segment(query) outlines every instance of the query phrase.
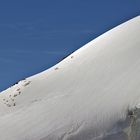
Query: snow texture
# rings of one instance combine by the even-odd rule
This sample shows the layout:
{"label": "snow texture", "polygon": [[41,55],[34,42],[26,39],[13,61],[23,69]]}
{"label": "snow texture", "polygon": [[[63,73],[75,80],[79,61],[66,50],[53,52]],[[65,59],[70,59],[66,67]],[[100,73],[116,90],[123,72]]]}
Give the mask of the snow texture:
{"label": "snow texture", "polygon": [[128,137],[127,133],[123,133],[127,121],[128,114],[128,110],[131,110],[138,106],[140,102],[140,26],[140,16],[137,17],[122,24],[100,36],[87,44],[51,68],[43,72],[20,81],[0,94],[0,140],[119,140],[127,140]]}

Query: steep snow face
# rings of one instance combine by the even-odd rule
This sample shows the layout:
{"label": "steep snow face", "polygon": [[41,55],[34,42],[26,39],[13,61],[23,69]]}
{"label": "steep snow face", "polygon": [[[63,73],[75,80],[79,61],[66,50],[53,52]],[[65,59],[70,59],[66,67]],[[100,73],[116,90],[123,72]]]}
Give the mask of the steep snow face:
{"label": "steep snow face", "polygon": [[127,112],[132,109],[140,103],[140,24],[140,16],[139,16],[111,30],[92,41],[81,48],[53,67],[41,73],[23,80],[12,87],[4,91],[0,95],[0,139],[3,140],[92,140],[103,139],[106,135],[115,134],[121,131],[125,126],[121,124],[126,120]]}

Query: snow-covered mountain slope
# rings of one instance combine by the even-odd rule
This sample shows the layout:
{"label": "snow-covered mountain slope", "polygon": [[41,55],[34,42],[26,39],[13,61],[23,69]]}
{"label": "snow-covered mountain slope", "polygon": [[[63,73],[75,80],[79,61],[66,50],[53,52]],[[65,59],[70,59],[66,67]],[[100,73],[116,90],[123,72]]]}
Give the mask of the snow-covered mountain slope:
{"label": "snow-covered mountain slope", "polygon": [[[53,67],[41,73],[23,80],[6,90],[0,94],[0,140],[89,140],[102,139],[106,137],[106,135],[115,134],[122,131],[126,119],[129,111],[139,105],[140,101],[140,16],[139,16],[111,30],[92,41],[81,48]],[[114,138],[111,140],[115,140],[115,136]]]}

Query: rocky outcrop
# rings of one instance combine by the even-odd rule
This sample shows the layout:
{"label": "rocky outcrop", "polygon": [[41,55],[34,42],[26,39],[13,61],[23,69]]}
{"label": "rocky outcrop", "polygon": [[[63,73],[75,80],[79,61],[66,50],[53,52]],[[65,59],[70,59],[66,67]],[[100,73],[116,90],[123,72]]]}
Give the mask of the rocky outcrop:
{"label": "rocky outcrop", "polygon": [[118,132],[119,133],[114,133],[105,137],[106,138],[97,139],[100,140],[140,140],[140,108],[136,108],[132,110],[127,111],[129,112],[128,113],[126,120],[122,123],[122,121],[120,124],[120,121],[117,125],[122,128],[122,131]]}
{"label": "rocky outcrop", "polygon": [[128,140],[140,140],[140,108],[135,108],[137,109],[134,109],[132,114],[129,115],[128,113],[128,117],[130,117],[130,125],[128,131],[126,131],[128,136]]}

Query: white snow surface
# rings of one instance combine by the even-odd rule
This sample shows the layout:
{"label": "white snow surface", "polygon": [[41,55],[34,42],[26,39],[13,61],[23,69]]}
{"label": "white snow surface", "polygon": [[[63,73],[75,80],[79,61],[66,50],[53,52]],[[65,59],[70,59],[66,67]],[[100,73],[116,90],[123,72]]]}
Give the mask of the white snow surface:
{"label": "white snow surface", "polygon": [[128,109],[131,109],[140,104],[140,15],[122,24],[98,37],[81,48],[56,65],[45,71],[21,81],[17,84],[0,93],[0,140],[95,140],[104,137],[109,134],[118,132],[122,129],[116,124],[126,119]]}

